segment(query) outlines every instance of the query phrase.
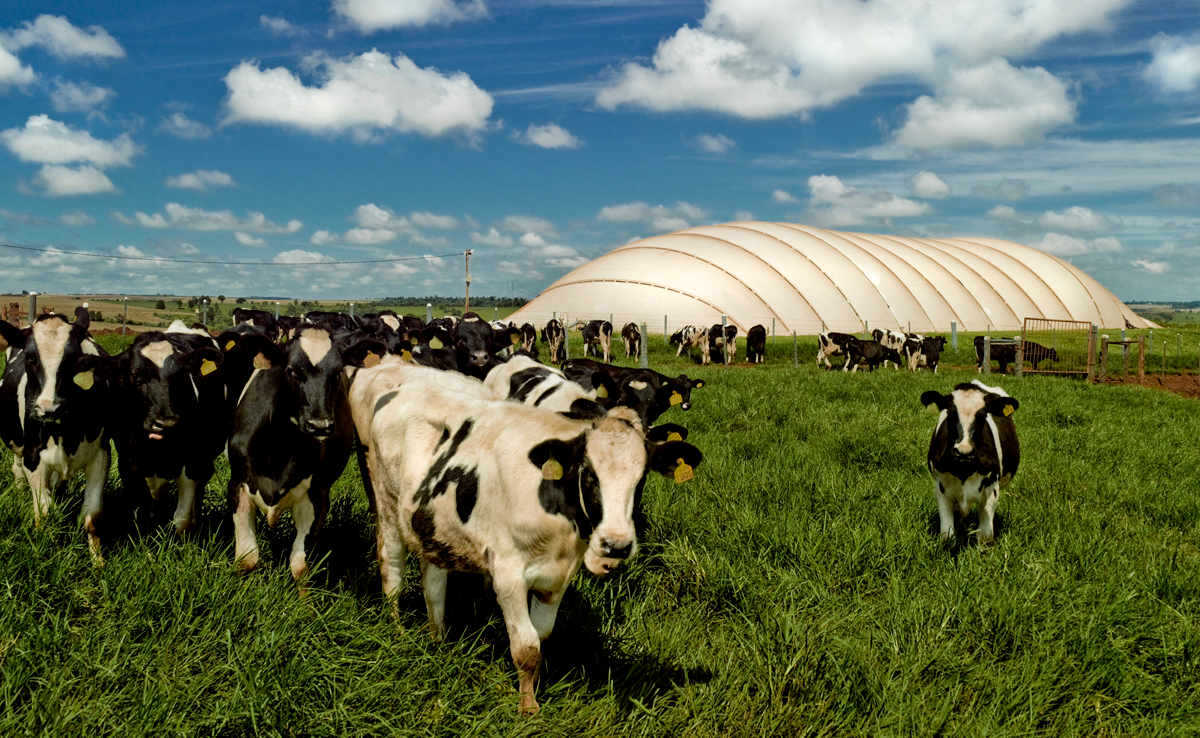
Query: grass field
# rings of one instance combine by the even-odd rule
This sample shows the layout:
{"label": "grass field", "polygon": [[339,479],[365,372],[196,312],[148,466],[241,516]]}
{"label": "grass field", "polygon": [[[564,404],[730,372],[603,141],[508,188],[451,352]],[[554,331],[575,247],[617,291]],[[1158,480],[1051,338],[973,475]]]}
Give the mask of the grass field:
{"label": "grass field", "polygon": [[655,476],[647,482],[641,552],[628,568],[602,580],[583,572],[566,598],[547,648],[536,719],[517,718],[516,678],[498,608],[477,577],[452,577],[448,643],[435,645],[427,634],[415,566],[410,565],[398,624],[389,620],[378,590],[366,504],[353,462],[338,484],[324,541],[325,563],[309,596],[300,598],[285,566],[291,522],[261,531],[266,565],[242,580],[231,570],[231,528],[224,516],[224,467],[209,487],[200,534],[185,543],[164,530],[129,532],[115,469],[107,517],[114,534],[104,569],[93,569],[76,519],[82,486],[74,483],[47,526],[33,529],[28,492],[7,483],[11,455],[0,459],[0,735],[427,735],[431,736],[1194,735],[1200,732],[1200,474],[1196,402],[1146,388],[1089,386],[1069,379],[992,377],[1022,403],[1015,418],[1022,443],[1022,467],[1000,499],[997,544],[948,552],[933,538],[936,508],[924,458],[935,419],[917,401],[926,388],[946,391],[975,372],[842,374],[815,370],[810,345],[792,369],[790,339],[770,349],[774,364],[700,369],[675,358],[656,336],[650,356],[654,367],[705,378],[688,414],[673,409],[662,420],[685,424],[706,457],[693,482],[679,486]]}

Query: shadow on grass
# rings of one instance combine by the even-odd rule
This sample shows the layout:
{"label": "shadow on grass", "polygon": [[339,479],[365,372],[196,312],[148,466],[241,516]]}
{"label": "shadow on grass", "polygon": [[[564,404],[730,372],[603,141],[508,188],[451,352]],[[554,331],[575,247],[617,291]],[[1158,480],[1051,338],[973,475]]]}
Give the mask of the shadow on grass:
{"label": "shadow on grass", "polygon": [[[976,535],[979,522],[979,516],[977,510],[973,510],[965,516],[961,517],[955,514],[954,540],[948,547],[952,555],[955,559],[962,550],[979,546]],[[994,539],[997,543],[1005,534],[1007,526],[1004,515],[997,511],[993,517],[993,527]],[[940,514],[936,511],[929,516],[927,523],[927,530],[930,536],[936,538],[940,536]]]}

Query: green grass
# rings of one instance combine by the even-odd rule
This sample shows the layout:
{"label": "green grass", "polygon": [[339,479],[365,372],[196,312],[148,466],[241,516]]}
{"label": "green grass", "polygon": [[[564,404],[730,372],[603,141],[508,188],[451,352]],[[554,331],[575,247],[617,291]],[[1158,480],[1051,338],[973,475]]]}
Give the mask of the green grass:
{"label": "green grass", "polygon": [[582,736],[955,735],[1194,735],[1200,731],[1200,469],[1194,401],[1139,387],[1099,387],[1068,379],[991,377],[1022,402],[1015,419],[1024,449],[1021,469],[1000,500],[997,543],[984,550],[964,542],[955,556],[934,540],[936,508],[924,458],[934,419],[918,402],[919,393],[975,378],[974,372],[844,374],[813,369],[814,343],[792,370],[790,340],[768,350],[773,362],[763,367],[700,368],[677,359],[657,337],[651,341],[653,366],[706,379],[689,413],[672,410],[662,420],[684,423],[707,458],[692,482],[681,486],[655,476],[647,482],[641,552],[629,568],[602,580],[583,572],[565,600],[546,650],[538,718],[517,718],[516,681],[498,608],[477,577],[452,577],[448,643],[430,642],[415,570],[410,565],[398,623],[391,622],[379,595],[365,498],[353,462],[337,486],[323,548],[328,557],[308,597],[299,597],[286,568],[291,523],[260,531],[265,565],[242,580],[231,571],[231,529],[224,514],[224,467],[210,484],[200,534],[184,543],[162,529],[133,534],[114,469],[107,518],[114,535],[104,568],[93,569],[76,520],[82,484],[75,482],[43,529],[32,527],[29,493],[0,486],[0,735],[578,735]]}

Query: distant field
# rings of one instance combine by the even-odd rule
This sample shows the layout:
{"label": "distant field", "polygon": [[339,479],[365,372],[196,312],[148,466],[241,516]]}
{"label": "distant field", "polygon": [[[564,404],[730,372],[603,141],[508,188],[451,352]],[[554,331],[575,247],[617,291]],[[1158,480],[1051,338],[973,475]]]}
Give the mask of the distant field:
{"label": "distant field", "polygon": [[[930,533],[937,513],[924,457],[935,418],[918,404],[920,393],[974,378],[974,370],[915,375],[885,370],[856,376],[815,370],[810,347],[793,370],[790,339],[770,349],[774,364],[732,369],[689,366],[656,337],[651,344],[653,366],[706,379],[687,414],[673,409],[662,420],[685,424],[706,457],[693,482],[680,486],[652,476],[643,498],[648,524],[633,565],[603,581],[583,572],[568,595],[546,652],[537,719],[516,717],[516,680],[497,606],[476,577],[452,577],[449,642],[430,642],[414,566],[409,567],[398,625],[389,620],[380,597],[365,497],[353,462],[337,486],[322,549],[329,554],[312,594],[299,598],[285,566],[291,522],[260,530],[267,565],[243,580],[233,574],[222,465],[204,500],[201,533],[184,544],[163,530],[132,533],[114,467],[107,512],[112,540],[104,569],[93,570],[76,520],[82,485],[73,484],[48,526],[32,528],[29,493],[9,485],[9,452],[0,457],[0,734],[764,736],[773,735],[1195,735],[1200,725],[1200,470],[1195,402],[1145,388],[1088,386],[1070,379],[995,377],[1022,404],[1015,418],[1022,442],[1022,467],[999,503],[1001,526],[995,547],[947,553]],[[110,335],[103,342],[116,351],[124,339]]]}

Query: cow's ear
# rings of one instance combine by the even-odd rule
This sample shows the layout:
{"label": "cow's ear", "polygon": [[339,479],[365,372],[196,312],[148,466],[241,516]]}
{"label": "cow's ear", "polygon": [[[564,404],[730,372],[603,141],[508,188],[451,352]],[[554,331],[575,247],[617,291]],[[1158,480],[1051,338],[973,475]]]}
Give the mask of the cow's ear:
{"label": "cow's ear", "polygon": [[225,353],[214,347],[206,346],[190,351],[185,359],[189,373],[197,372],[204,376],[210,375],[220,367],[225,358]]}
{"label": "cow's ear", "polygon": [[935,391],[931,390],[923,393],[920,399],[922,405],[926,407],[935,407],[939,409],[946,409],[953,398],[949,395],[944,395]]}
{"label": "cow's ear", "polygon": [[619,398],[620,392],[617,382],[607,372],[597,371],[592,374],[590,378],[592,385],[596,392],[597,404],[605,408],[610,408],[616,405]]}
{"label": "cow's ear", "polygon": [[81,354],[77,357],[75,366],[77,374],[92,373],[94,379],[99,379],[107,381],[114,378],[120,365],[123,354],[117,357],[86,354]]}
{"label": "cow's ear", "polygon": [[684,441],[671,441],[655,447],[651,452],[647,467],[666,477],[673,477],[678,484],[687,481],[692,478],[692,471],[702,463],[703,455],[698,448]]}
{"label": "cow's ear", "polygon": [[387,354],[388,350],[386,343],[374,338],[359,338],[352,343],[342,348],[341,353],[345,364],[361,368],[373,366],[379,363],[380,359]]}
{"label": "cow's ear", "polygon": [[665,403],[669,406],[678,406],[685,411],[690,409],[690,402],[685,401],[683,390],[684,388],[675,382],[670,381],[661,385],[655,394],[655,404],[660,404]]}
{"label": "cow's ear", "polygon": [[23,349],[26,341],[26,335],[24,331],[11,325],[8,321],[0,320],[0,334],[9,346],[19,349]]}
{"label": "cow's ear", "polygon": [[1019,407],[1019,403],[1015,398],[993,394],[988,394],[985,399],[985,406],[989,414],[996,415],[1011,416]]}
{"label": "cow's ear", "polygon": [[534,446],[529,452],[528,457],[531,463],[540,470],[543,480],[556,481],[562,480],[569,470],[578,465],[584,448],[584,436],[582,435],[570,441],[564,441],[557,439],[551,439]]}
{"label": "cow's ear", "polygon": [[680,425],[672,423],[665,423],[650,428],[646,435],[648,442],[654,445],[662,444],[673,441],[686,441],[688,436],[688,429]]}
{"label": "cow's ear", "polygon": [[705,386],[704,381],[699,379],[695,380],[690,380],[686,375],[682,374],[677,377],[678,383],[685,386],[690,383],[692,388],[695,389],[701,388]]}
{"label": "cow's ear", "polygon": [[568,418],[576,420],[597,420],[606,417],[607,411],[595,402],[584,398],[580,398],[572,402],[569,410],[560,414]]}
{"label": "cow's ear", "polygon": [[227,353],[235,349],[242,339],[243,335],[233,330],[226,330],[215,339],[219,348],[223,351]]}
{"label": "cow's ear", "polygon": [[287,362],[287,356],[284,350],[264,335],[253,333],[243,335],[236,346],[240,354],[254,359],[258,369],[258,354],[275,366],[285,366]]}

